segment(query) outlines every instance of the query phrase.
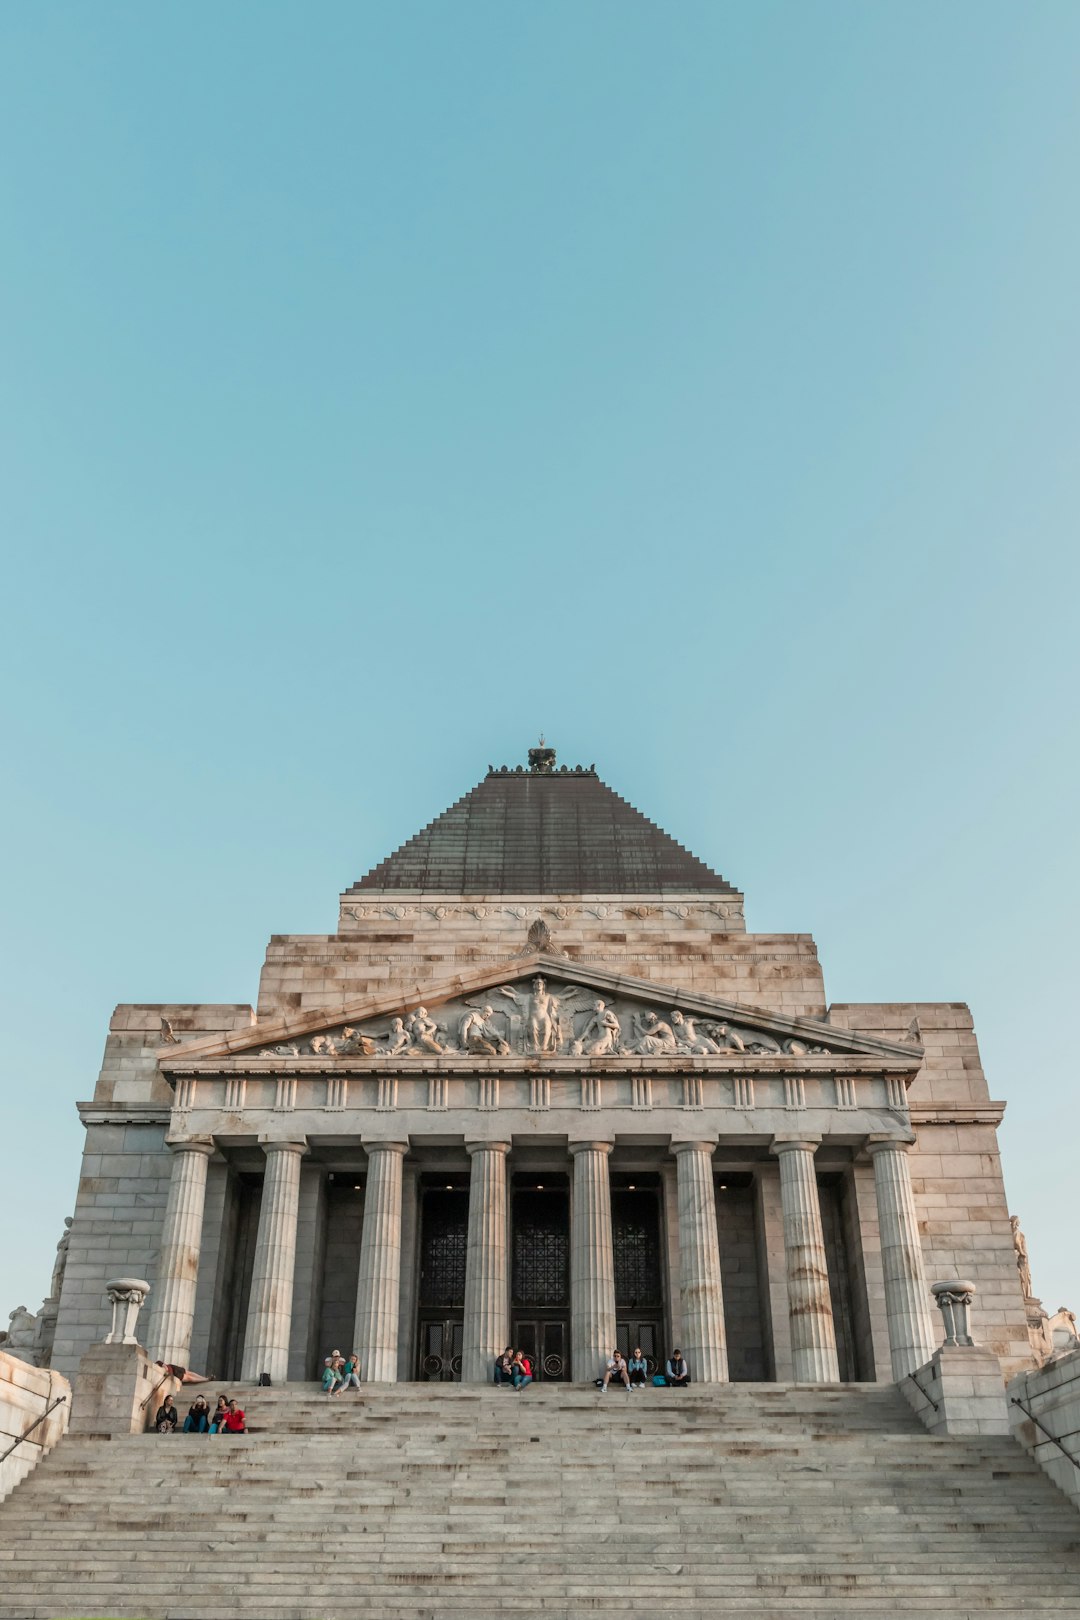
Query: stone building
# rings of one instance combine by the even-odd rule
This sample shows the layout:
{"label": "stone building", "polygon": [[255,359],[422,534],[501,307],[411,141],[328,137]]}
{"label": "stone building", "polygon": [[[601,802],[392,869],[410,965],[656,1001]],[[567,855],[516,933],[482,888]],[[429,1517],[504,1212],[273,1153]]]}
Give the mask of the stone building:
{"label": "stone building", "polygon": [[965,1004],[829,1004],[811,936],[747,933],[741,893],[601,783],[592,767],[567,769],[539,747],[527,767],[491,769],[480,784],[341,895],[336,933],[270,939],[256,1004],[118,1006],[93,1099],[79,1105],[87,1141],[55,1325],[53,1366],[69,1374],[107,1325],[104,1281],[126,1272],[152,1282],[146,1340],[153,1354],[231,1378],[311,1379],[329,1348],[358,1349],[369,1381],[488,1379],[493,1358],[509,1341],[532,1350],[541,1380],[588,1379],[615,1341],[659,1359],[679,1345],[698,1381],[891,1381],[927,1361],[937,1341],[926,1283],[959,1274],[979,1286],[978,1332],[1009,1372],[1030,1364],[1031,1349],[996,1141],[1004,1104],[991,1099]]}

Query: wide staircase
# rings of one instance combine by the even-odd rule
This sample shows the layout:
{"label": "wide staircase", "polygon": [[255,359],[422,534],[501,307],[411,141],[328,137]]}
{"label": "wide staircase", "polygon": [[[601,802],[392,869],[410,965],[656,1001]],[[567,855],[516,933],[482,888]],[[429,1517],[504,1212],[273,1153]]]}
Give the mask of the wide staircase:
{"label": "wide staircase", "polygon": [[232,1390],[246,1410],[251,1431],[243,1437],[148,1436],[119,1439],[67,1438],[0,1508],[0,1614],[7,1620],[113,1617],[195,1620],[257,1615],[269,1620],[493,1620],[605,1615],[753,1616],[755,1620],[935,1613],[951,1617],[1080,1615],[1080,1517],[1012,1440],[931,1438],[892,1386],[727,1385],[680,1391],[534,1387],[521,1391],[399,1384],[327,1399],[300,1388]]}

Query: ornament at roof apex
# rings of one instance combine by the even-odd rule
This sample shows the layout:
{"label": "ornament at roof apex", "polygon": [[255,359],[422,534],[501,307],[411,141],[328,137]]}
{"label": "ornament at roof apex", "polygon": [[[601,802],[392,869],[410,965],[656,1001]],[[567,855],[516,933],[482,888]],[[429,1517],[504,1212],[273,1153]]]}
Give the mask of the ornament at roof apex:
{"label": "ornament at roof apex", "polygon": [[528,749],[529,770],[531,774],[552,774],[555,768],[556,760],[556,751],[553,747],[546,745],[543,734],[541,734],[538,746]]}

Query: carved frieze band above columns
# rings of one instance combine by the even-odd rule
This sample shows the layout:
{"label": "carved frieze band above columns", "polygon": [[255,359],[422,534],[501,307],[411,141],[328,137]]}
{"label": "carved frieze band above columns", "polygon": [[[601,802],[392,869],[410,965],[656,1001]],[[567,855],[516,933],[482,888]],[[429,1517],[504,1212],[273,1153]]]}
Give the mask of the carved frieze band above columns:
{"label": "carved frieze band above columns", "polygon": [[822,1383],[839,1382],[839,1367],[815,1166],[815,1152],[820,1139],[774,1139],[770,1149],[779,1158],[784,1230],[784,1241],[794,1380],[801,1382]]}

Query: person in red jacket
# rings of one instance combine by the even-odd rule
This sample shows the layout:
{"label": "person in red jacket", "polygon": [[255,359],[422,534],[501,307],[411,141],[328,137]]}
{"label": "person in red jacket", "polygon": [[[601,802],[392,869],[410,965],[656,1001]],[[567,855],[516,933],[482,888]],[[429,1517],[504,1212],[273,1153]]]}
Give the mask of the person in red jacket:
{"label": "person in red jacket", "polygon": [[230,1400],[221,1428],[221,1432],[233,1434],[246,1432],[245,1415],[243,1410],[239,1409],[235,1400]]}

